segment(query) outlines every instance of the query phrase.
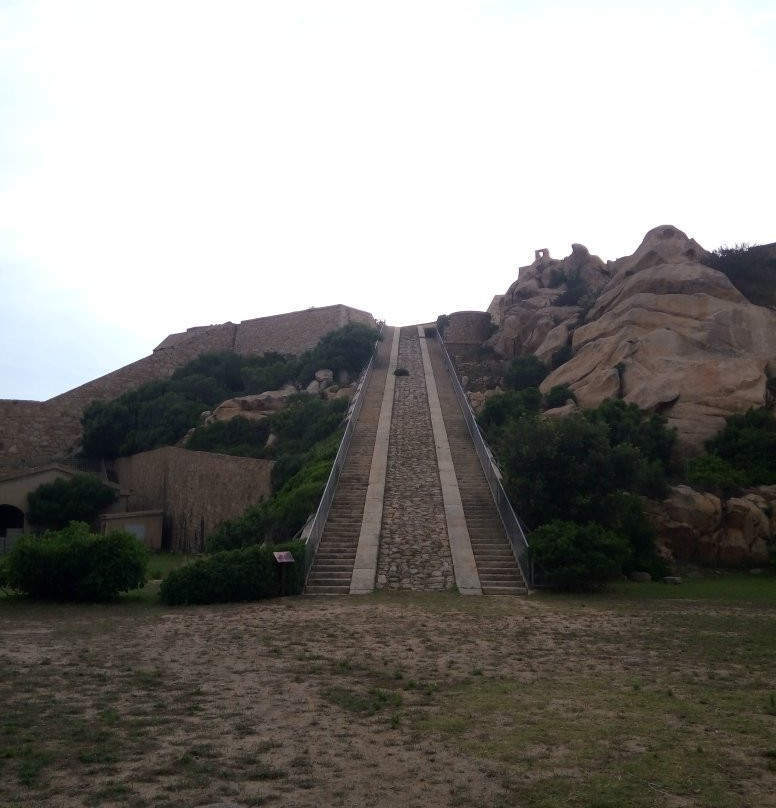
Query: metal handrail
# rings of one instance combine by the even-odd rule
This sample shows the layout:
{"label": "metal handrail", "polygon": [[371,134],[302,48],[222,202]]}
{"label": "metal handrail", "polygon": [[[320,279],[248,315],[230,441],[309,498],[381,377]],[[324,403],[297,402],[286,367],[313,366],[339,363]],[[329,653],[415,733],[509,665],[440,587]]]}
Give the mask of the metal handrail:
{"label": "metal handrail", "polygon": [[334,497],[341,472],[344,466],[354,430],[361,410],[373,369],[374,363],[383,329],[382,324],[369,363],[360,376],[355,395],[347,417],[347,424],[317,509],[314,516],[303,531],[302,538],[305,542],[305,582],[310,572],[317,551]]}
{"label": "metal handrail", "polygon": [[485,476],[509,540],[512,551],[528,587],[534,586],[534,570],[527,539],[519,521],[501,483],[501,474],[499,469],[477,423],[469,401],[461,385],[455,368],[444,344],[441,334],[437,331],[436,336],[445,365],[461,410],[471,436]]}

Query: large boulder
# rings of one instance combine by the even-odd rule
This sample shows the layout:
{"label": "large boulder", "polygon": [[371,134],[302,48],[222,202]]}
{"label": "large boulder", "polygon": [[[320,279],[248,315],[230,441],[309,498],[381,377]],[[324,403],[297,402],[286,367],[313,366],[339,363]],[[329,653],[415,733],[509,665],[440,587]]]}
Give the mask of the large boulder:
{"label": "large boulder", "polygon": [[776,486],[762,486],[749,490],[740,496],[723,500],[713,494],[697,491],[688,486],[682,485],[672,488],[668,497],[663,502],[649,502],[650,516],[657,530],[659,541],[668,556],[678,560],[717,566],[738,566],[746,564],[763,564],[768,562],[770,547],[776,540]]}
{"label": "large boulder", "polygon": [[289,385],[279,390],[263,392],[259,394],[232,398],[223,402],[204,418],[204,423],[208,424],[220,421],[227,421],[239,416],[253,420],[265,420],[270,413],[284,408],[291,397],[299,392],[293,386]]}
{"label": "large boulder", "polygon": [[[610,396],[619,396],[643,409],[661,411],[678,431],[679,446],[691,454],[724,425],[724,417],[766,404],[768,379],[776,367],[776,311],[751,304],[723,274],[699,262],[707,253],[694,241],[672,226],[663,226],[650,231],[634,255],[608,264],[610,276],[583,323],[574,329],[571,317],[563,321],[572,330],[573,357],[547,377],[540,388],[545,392],[559,384],[569,384],[581,406],[594,407]],[[542,348],[522,330],[523,345],[546,361],[558,339]],[[521,317],[513,309],[507,317],[524,324],[530,323],[536,312],[525,308]],[[511,336],[505,333],[494,338],[503,342]],[[549,328],[541,336],[545,341],[553,331]]]}

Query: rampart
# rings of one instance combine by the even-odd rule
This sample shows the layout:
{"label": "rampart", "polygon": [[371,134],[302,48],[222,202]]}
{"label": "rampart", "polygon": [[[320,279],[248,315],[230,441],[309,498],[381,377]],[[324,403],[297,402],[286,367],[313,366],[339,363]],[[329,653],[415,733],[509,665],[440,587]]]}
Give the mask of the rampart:
{"label": "rampart", "polygon": [[185,332],[170,335],[148,356],[44,402],[8,400],[0,400],[0,466],[23,467],[41,465],[52,459],[64,457],[78,447],[81,432],[80,419],[84,408],[94,400],[110,400],[145,383],[167,378],[177,369],[202,353],[224,351],[259,354],[272,351],[295,355],[313,347],[322,336],[350,322],[359,322],[373,326],[374,320],[369,313],[339,304],[244,321],[236,325],[231,323],[191,328]]}
{"label": "rampart", "polygon": [[446,343],[461,344],[474,344],[479,345],[486,341],[492,334],[491,321],[491,316],[488,312],[470,311],[454,312],[449,315],[449,324],[445,330],[444,338]]}
{"label": "rampart", "polygon": [[163,538],[166,548],[176,552],[202,552],[208,533],[222,520],[242,515],[246,508],[267,498],[272,493],[270,476],[274,461],[204,452],[197,452],[175,447],[167,447],[116,460],[116,470],[121,489],[129,494],[127,506],[131,512],[162,508],[164,512]]}

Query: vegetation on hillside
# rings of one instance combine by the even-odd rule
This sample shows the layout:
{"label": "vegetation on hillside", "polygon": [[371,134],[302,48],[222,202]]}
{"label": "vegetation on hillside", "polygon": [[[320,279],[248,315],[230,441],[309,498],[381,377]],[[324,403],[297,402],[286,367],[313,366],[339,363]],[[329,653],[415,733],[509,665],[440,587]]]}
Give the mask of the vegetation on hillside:
{"label": "vegetation on hillside", "polygon": [[[109,402],[93,402],[84,410],[82,453],[89,457],[113,458],[176,443],[192,428],[197,426],[201,413],[232,397],[258,393],[290,383],[305,387],[313,378],[316,370],[326,367],[334,372],[358,373],[371,355],[378,332],[361,324],[350,324],[323,337],[315,348],[297,357],[284,357],[274,352],[260,356],[244,356],[232,353],[205,354],[177,370],[170,379],[146,384]],[[243,427],[231,427],[240,433],[237,437],[238,454],[254,454],[260,430]],[[208,435],[197,448],[209,450],[212,444],[222,450],[228,446],[228,429],[222,427]]]}
{"label": "vegetation on hillside", "polygon": [[[563,588],[595,588],[617,571],[635,569],[662,570],[654,549],[654,536],[639,495],[660,496],[665,493],[675,435],[660,415],[648,415],[620,400],[608,400],[597,408],[573,414],[561,419],[545,419],[538,416],[542,396],[533,388],[489,399],[479,419],[504,473],[504,486],[518,514],[533,531],[531,543],[536,560],[544,563],[552,583]],[[601,565],[600,560],[606,555],[618,563]],[[558,567],[561,557],[567,560]]]}
{"label": "vegetation on hillside", "polygon": [[765,409],[751,409],[745,413],[727,417],[725,427],[713,438],[706,443],[706,452],[687,463],[686,476],[690,482],[724,494],[728,493],[739,487],[776,484],[776,415]]}
{"label": "vegetation on hillside", "polygon": [[706,255],[703,260],[705,264],[725,274],[731,282],[748,300],[756,305],[776,307],[776,248],[769,245],[755,245],[741,244],[731,247],[723,246]]}

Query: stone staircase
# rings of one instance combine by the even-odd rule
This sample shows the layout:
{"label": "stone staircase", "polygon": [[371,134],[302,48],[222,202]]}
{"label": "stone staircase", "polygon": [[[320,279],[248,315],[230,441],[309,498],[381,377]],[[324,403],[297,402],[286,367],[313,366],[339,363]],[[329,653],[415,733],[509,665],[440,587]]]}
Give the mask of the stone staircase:
{"label": "stone staircase", "polygon": [[[450,550],[432,546],[438,537],[447,546],[447,531],[444,510],[433,502],[435,485],[439,485],[431,426],[421,422],[420,412],[427,395],[420,359],[410,357],[408,340],[402,333],[400,366],[411,365],[411,378],[421,374],[421,386],[397,387],[393,410],[378,568],[374,571],[378,586],[397,588],[443,588],[447,584],[445,567]],[[332,595],[350,593],[387,372],[394,329],[385,327],[361,412],[305,590],[307,594]],[[482,593],[512,595],[527,593],[527,588],[515,559],[445,367],[441,351],[435,339],[427,339],[427,345],[467,527]],[[411,571],[399,583],[391,581],[391,571],[405,567]],[[427,430],[431,443],[429,452],[421,451]]]}
{"label": "stone staircase", "polygon": [[468,530],[480,580],[483,594],[523,594],[527,592],[527,588],[512,551],[470,435],[445,367],[439,346],[434,338],[427,342],[446,430],[455,469]]}
{"label": "stone staircase", "polygon": [[387,326],[383,331],[383,340],[379,343],[372,374],[364,401],[321,539],[305,589],[307,594],[349,594],[360,531],[378,423],[387,373],[393,329]]}

